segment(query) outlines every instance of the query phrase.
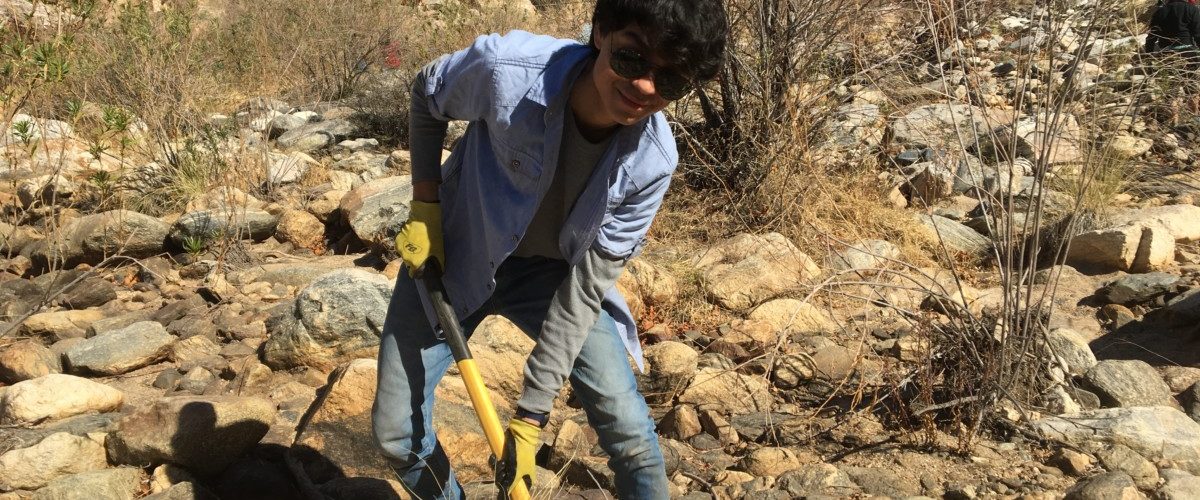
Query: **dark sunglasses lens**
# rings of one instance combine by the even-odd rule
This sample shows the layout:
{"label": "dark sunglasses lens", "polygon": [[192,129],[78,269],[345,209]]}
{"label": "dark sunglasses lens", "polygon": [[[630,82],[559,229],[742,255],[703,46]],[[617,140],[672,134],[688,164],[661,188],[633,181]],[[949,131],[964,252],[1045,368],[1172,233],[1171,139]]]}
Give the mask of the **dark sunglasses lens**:
{"label": "dark sunglasses lens", "polygon": [[654,81],[657,93],[664,99],[670,101],[678,100],[686,95],[691,89],[690,81],[678,73],[667,71],[662,71],[661,74],[656,74]]}
{"label": "dark sunglasses lens", "polygon": [[613,51],[610,60],[610,65],[615,73],[623,78],[633,79],[646,75],[649,71],[650,67],[649,62],[639,54],[633,51],[623,49]]}

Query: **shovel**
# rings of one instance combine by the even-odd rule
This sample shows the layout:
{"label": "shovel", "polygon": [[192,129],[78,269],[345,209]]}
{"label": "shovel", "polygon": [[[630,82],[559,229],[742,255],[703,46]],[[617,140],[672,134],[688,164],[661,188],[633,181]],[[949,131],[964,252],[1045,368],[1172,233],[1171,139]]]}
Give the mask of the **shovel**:
{"label": "shovel", "polygon": [[[444,335],[471,399],[472,404],[491,449],[494,458],[503,456],[505,434],[479,370],[473,359],[457,317],[450,303],[441,278],[441,270],[436,260],[430,259],[422,268],[420,277],[424,283],[431,303],[437,315]],[[518,481],[510,497],[502,486],[499,497],[515,500],[528,500],[530,496],[523,482]]]}

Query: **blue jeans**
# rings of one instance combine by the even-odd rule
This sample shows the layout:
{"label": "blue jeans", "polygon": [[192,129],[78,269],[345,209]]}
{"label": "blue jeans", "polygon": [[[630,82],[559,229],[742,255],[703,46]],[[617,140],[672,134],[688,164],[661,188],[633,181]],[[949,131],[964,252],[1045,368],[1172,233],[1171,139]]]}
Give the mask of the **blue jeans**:
{"label": "blue jeans", "polygon": [[[464,498],[461,486],[454,477],[447,457],[437,441],[432,424],[433,392],[453,359],[447,343],[437,339],[423,312],[415,283],[402,271],[396,284],[383,329],[378,360],[378,388],[372,416],[375,437],[387,459],[410,494],[419,499]],[[618,497],[633,499],[666,499],[669,495],[663,458],[646,401],[640,394],[613,319],[603,310],[597,323],[592,327],[568,378],[591,426],[596,430],[600,444],[610,458],[608,464],[614,472]],[[497,271],[495,292],[481,310],[460,321],[468,337],[487,314],[502,314],[536,341],[555,290],[568,272],[566,262],[554,259],[509,257]]]}

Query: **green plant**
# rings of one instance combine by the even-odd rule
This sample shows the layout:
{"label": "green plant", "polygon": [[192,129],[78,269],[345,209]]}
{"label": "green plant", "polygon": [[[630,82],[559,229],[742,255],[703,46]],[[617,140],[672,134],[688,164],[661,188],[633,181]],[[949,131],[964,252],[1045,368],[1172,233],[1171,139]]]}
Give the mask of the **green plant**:
{"label": "green plant", "polygon": [[201,236],[195,235],[188,235],[183,238],[182,243],[183,249],[194,258],[199,256],[207,247],[207,239]]}

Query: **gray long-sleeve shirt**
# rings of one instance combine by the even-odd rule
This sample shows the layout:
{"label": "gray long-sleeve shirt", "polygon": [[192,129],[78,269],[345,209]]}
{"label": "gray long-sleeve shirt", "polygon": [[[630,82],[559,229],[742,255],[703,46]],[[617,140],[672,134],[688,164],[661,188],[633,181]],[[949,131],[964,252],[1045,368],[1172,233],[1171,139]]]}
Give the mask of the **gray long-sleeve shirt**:
{"label": "gray long-sleeve shirt", "polygon": [[[624,268],[624,261],[606,258],[593,249],[587,252],[582,261],[571,267],[554,294],[536,344],[526,363],[524,371],[524,389],[517,406],[532,412],[549,413],[560,389],[565,382],[591,328],[597,321],[605,292],[613,286]],[[572,119],[568,119],[551,189],[545,196],[515,253],[522,256],[539,255],[562,260],[557,244],[562,225],[608,143],[591,143],[585,140]],[[413,182],[440,180],[440,158],[448,124],[433,117],[423,94],[426,81],[435,66],[436,61],[419,73],[414,83],[410,116],[410,148]]]}

